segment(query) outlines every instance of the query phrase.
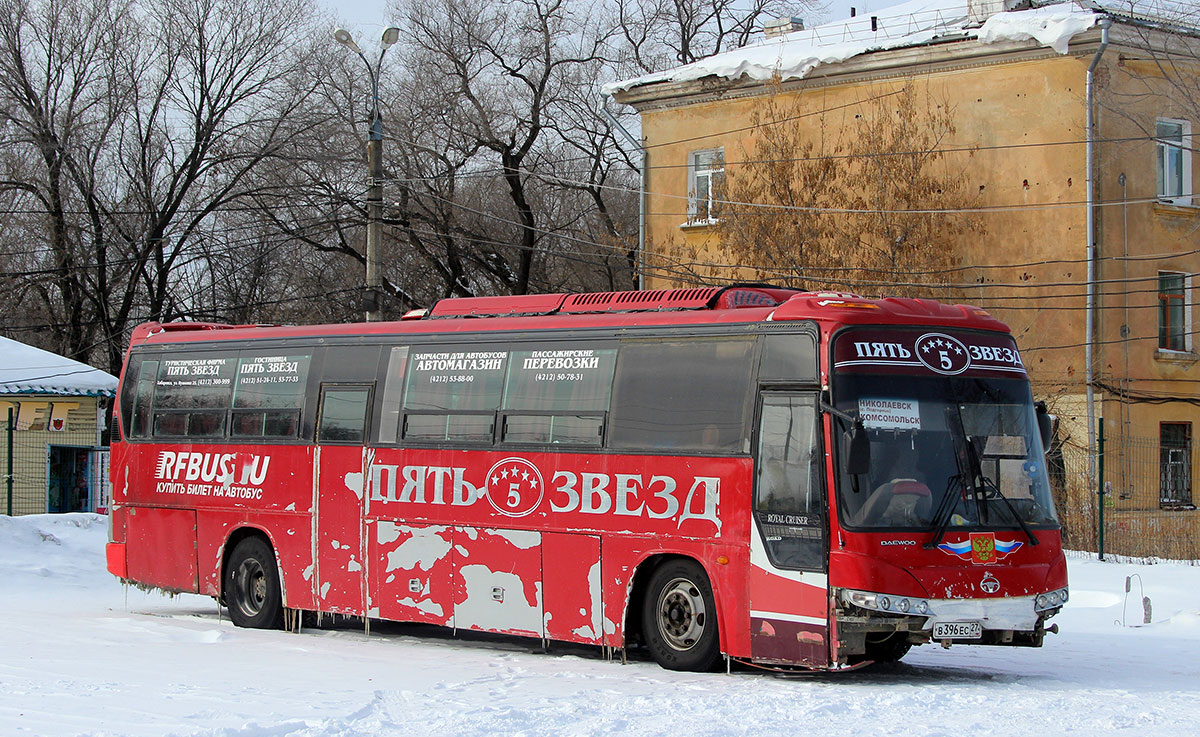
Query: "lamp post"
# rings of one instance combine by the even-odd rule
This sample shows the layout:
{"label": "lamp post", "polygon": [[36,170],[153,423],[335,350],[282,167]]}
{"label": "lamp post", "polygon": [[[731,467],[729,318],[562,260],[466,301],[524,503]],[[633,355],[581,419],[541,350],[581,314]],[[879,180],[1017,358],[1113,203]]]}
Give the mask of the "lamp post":
{"label": "lamp post", "polygon": [[382,163],[382,119],[379,101],[379,76],[383,57],[389,47],[398,41],[400,30],[395,27],[388,27],[383,32],[379,57],[373,68],[349,32],[340,28],[335,30],[334,37],[337,42],[354,52],[366,65],[371,83],[372,101],[369,134],[367,145],[368,183],[367,201],[366,290],[364,299],[367,322],[380,320],[381,287],[382,283],[379,260],[381,233],[383,168]]}

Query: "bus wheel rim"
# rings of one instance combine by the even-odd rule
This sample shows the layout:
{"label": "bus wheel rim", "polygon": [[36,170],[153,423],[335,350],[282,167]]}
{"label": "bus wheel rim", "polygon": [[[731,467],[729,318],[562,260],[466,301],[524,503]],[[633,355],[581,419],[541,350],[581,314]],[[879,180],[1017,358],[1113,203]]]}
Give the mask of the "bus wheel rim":
{"label": "bus wheel rim", "polygon": [[676,650],[685,651],[692,649],[703,635],[705,630],[706,614],[703,596],[695,583],[685,578],[677,578],[670,581],[663,589],[658,599],[657,616],[658,629],[667,645]]}
{"label": "bus wheel rim", "polygon": [[267,586],[265,572],[261,564],[256,559],[249,559],[241,563],[238,577],[241,584],[238,588],[237,595],[239,608],[246,614],[250,616],[257,615],[261,610],[266,599],[266,592]]}

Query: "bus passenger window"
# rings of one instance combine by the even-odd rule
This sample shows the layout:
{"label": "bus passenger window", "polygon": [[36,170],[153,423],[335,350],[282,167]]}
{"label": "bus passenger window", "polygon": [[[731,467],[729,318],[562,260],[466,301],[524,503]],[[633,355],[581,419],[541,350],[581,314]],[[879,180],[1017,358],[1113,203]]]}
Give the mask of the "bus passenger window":
{"label": "bus passenger window", "polygon": [[214,412],[193,412],[188,414],[188,437],[220,437],[224,435],[225,411]]}
{"label": "bus passenger window", "polygon": [[298,436],[300,415],[304,397],[311,358],[310,354],[289,355],[278,352],[265,353],[256,351],[252,353],[244,352],[240,358],[234,387],[231,432],[233,437],[294,438]]}
{"label": "bus passenger window", "polygon": [[154,430],[154,436],[179,437],[184,437],[187,433],[187,415],[183,413],[160,413],[155,413]]}
{"label": "bus passenger window", "polygon": [[366,418],[370,400],[370,389],[366,387],[346,387],[344,388],[328,388],[323,391],[317,436],[318,442],[363,444],[365,437]]}
{"label": "bus passenger window", "polygon": [[410,440],[430,442],[443,441],[454,441],[470,443],[491,443],[493,438],[494,420],[494,413],[456,414],[438,414],[410,413],[406,415],[403,437]]}
{"label": "bus passenger window", "polygon": [[603,439],[604,418],[608,407],[617,352],[616,348],[593,344],[558,343],[512,352],[505,388],[502,408],[505,412],[502,442],[599,446]]}
{"label": "bus passenger window", "polygon": [[425,345],[411,347],[406,369],[407,377],[403,400],[404,418],[402,433],[405,441],[432,442],[492,443],[495,423],[495,413],[500,405],[508,356],[506,346],[464,345]]}
{"label": "bus passenger window", "polygon": [[514,443],[538,443],[580,445],[601,445],[603,426],[603,416],[586,416],[558,414],[538,415],[510,414],[505,416],[503,441]]}
{"label": "bus passenger window", "polygon": [[225,435],[225,418],[230,405],[231,392],[236,366],[236,358],[230,355],[198,354],[175,354],[161,360],[155,381],[153,401],[154,434],[158,436],[196,438],[219,438]]}
{"label": "bus passenger window", "polygon": [[648,450],[692,450],[723,453],[747,453],[750,449],[747,429],[752,397],[750,388],[754,339],[729,337],[674,340],[640,340],[623,342],[617,364],[610,414],[609,445],[614,448]]}
{"label": "bus passenger window", "polygon": [[825,558],[825,504],[821,483],[821,455],[818,443],[817,416],[814,398],[810,395],[779,395],[763,397],[756,477],[755,515],[769,556],[777,566],[815,570],[823,570]]}

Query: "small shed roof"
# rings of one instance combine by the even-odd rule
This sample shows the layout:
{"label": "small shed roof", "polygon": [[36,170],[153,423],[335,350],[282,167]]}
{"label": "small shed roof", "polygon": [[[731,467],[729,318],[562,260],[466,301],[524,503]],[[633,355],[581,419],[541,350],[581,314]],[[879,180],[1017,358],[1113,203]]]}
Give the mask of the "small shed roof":
{"label": "small shed roof", "polygon": [[8,338],[0,337],[0,394],[49,394],[75,396],[114,396],[118,382],[117,377],[83,363]]}

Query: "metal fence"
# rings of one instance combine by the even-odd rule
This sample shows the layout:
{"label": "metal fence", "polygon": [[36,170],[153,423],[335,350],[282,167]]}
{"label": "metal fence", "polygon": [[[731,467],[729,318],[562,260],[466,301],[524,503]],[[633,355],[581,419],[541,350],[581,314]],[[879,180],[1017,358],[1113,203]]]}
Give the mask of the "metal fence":
{"label": "metal fence", "polygon": [[0,485],[0,514],[19,515],[82,511],[102,511],[107,508],[110,485],[108,478],[108,449],[93,447],[77,435],[19,430],[11,413],[5,412],[0,418],[0,471],[3,481]]}
{"label": "metal fence", "polygon": [[1059,445],[1050,455],[1052,489],[1063,526],[1064,544],[1069,549],[1097,552],[1104,556],[1167,559],[1200,562],[1200,513],[1195,506],[1194,473],[1200,454],[1190,439],[1180,443],[1170,438],[1123,436],[1105,436],[1101,432],[1094,468],[1086,448]]}

